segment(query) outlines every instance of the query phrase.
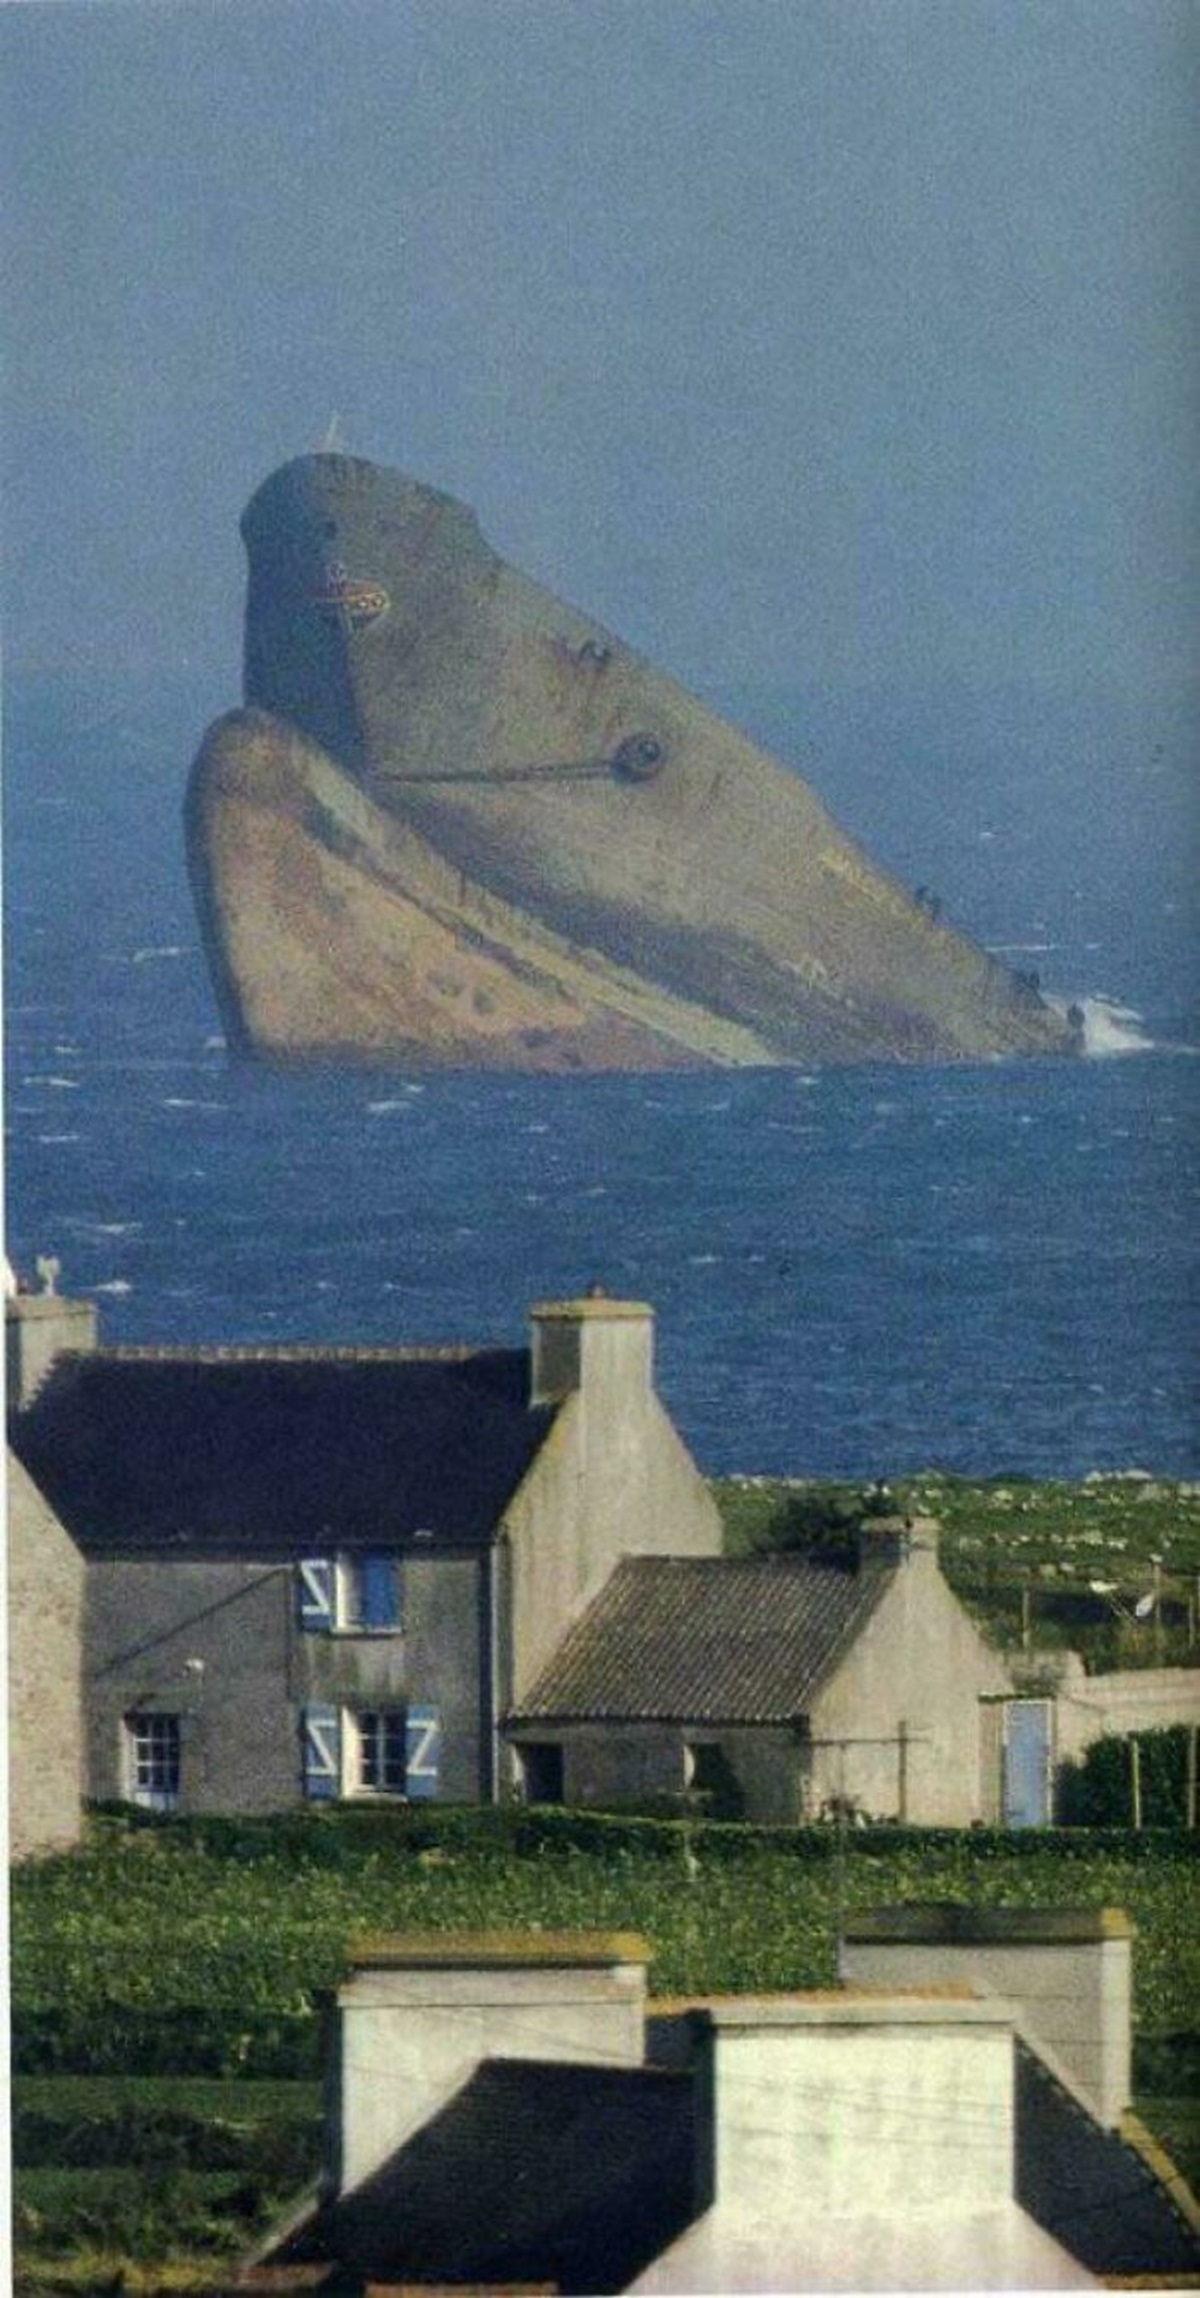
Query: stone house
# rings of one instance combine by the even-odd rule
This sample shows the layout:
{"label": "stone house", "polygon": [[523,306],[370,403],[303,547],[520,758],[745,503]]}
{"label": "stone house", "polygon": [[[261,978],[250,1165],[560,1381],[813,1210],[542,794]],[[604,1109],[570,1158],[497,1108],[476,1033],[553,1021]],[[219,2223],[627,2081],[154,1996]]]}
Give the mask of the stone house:
{"label": "stone house", "polygon": [[11,1440],[19,1459],[85,1561],[83,1662],[87,1792],[162,1809],[257,1812],[350,1795],[492,1801],[506,1786],[502,1722],[516,1687],[534,1679],[623,1555],[717,1555],[722,1537],[715,1503],[653,1390],[651,1309],[598,1296],[534,1309],[528,1349],[101,1348],[76,1302],[26,1294],[9,1300]]}
{"label": "stone house", "polygon": [[988,1705],[1012,1699],[1012,1685],[1001,1658],[988,1646],[939,1572],[934,1523],[870,1520],[851,1541],[833,1551],[748,1558],[629,1557],[621,1561],[527,1692],[518,1689],[509,1733],[533,1780],[556,1788],[570,1802],[621,1802],[693,1788],[720,1810],[765,1821],[799,1822],[836,1812],[922,1824],[965,1825],[986,1815],[996,1788],[983,1760],[991,1733]]}
{"label": "stone house", "polygon": [[1102,1729],[1110,1708],[1015,1683],[941,1577],[933,1523],[873,1520],[843,1549],[747,1559],[725,1558],[715,1502],[654,1391],[652,1309],[598,1295],[533,1308],[526,1348],[100,1347],[90,1304],[16,1291],[6,1305],[13,1482],[14,1800],[33,1847],[60,1838],[46,1813],[76,1792],[162,1809],[264,1812],[342,1797],[636,1804],[695,1791],[699,1807],[785,1824],[833,1813],[943,1825],[1048,1819],[1054,1762],[1067,1733]]}
{"label": "stone house", "polygon": [[7,1722],[12,1791],[8,1807],[9,1854],[16,1860],[68,1848],[80,1838],[85,1783],[82,1660],[86,1565],[81,1552],[15,1455],[9,1452],[6,1463],[6,1548],[8,1617]]}

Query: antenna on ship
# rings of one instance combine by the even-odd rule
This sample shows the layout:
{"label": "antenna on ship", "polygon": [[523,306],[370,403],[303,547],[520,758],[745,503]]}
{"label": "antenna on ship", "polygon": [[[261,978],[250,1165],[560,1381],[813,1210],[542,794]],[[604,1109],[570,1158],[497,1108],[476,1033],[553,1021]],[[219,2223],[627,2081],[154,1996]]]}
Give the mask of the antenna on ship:
{"label": "antenna on ship", "polygon": [[318,452],[335,454],[345,452],[345,442],[341,433],[339,413],[335,410],[331,415],[323,437],[320,442]]}

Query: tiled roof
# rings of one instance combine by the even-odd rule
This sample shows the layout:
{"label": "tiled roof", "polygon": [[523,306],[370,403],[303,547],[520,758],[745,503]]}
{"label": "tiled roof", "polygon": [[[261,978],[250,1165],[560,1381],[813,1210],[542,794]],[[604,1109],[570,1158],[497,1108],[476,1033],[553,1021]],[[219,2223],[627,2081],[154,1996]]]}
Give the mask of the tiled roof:
{"label": "tiled roof", "polygon": [[625,1559],[559,1649],[512,1720],[788,1722],[804,1714],[818,1685],[874,1608],[896,1567],[884,1558],[869,1558],[859,1566],[843,1558],[784,1555],[746,1559],[640,1558]]}
{"label": "tiled roof", "polygon": [[529,1364],[524,1350],[417,1350],[215,1349],[144,1351],[113,1349],[62,1357],[10,1431],[12,1445],[54,1509],[86,1551],[177,1552],[200,1545],[211,1552],[321,1554],[331,1545],[377,1546],[432,1533],[434,1545],[485,1543],[548,1431],[554,1409],[528,1407]]}

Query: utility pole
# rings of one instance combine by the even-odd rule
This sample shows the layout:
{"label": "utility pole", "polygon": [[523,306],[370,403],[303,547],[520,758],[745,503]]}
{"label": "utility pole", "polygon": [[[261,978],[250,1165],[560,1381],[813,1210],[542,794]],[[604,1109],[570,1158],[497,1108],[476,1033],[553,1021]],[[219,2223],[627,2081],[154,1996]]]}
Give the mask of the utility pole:
{"label": "utility pole", "polygon": [[1130,1754],[1130,1773],[1132,1820],[1132,1826],[1135,1831],[1140,1831],[1142,1826],[1141,1752],[1139,1739],[1134,1734],[1129,1740]]}

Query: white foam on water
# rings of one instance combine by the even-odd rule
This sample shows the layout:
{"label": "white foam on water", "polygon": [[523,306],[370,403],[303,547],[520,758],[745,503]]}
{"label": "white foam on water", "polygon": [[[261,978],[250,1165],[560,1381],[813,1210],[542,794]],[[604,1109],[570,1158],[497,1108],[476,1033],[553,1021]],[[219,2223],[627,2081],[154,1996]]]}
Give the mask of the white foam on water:
{"label": "white foam on water", "polygon": [[1073,1001],[1054,999],[1049,1001],[1064,1013],[1072,1001],[1083,1014],[1084,1053],[1088,1058],[1102,1058],[1154,1051],[1154,1042],[1144,1031],[1142,1014],[1100,993]]}
{"label": "white foam on water", "polygon": [[91,1288],[94,1292],[108,1295],[123,1296],[129,1295],[133,1289],[132,1284],[126,1280],[120,1279],[115,1279],[98,1283]]}

